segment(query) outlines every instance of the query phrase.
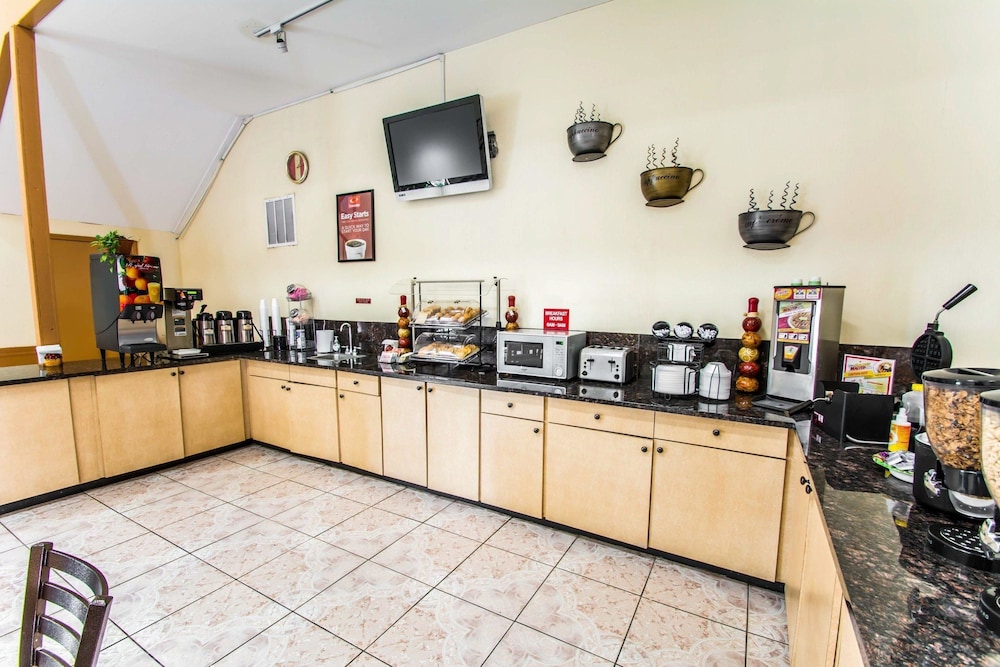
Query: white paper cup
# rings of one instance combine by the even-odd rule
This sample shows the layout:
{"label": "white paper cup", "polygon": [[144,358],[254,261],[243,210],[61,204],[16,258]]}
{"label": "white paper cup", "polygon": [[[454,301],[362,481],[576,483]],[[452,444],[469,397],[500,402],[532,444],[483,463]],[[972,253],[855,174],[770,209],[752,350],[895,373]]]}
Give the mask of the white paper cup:
{"label": "white paper cup", "polygon": [[366,241],[362,239],[352,239],[345,242],[345,255],[347,259],[364,259],[366,252]]}

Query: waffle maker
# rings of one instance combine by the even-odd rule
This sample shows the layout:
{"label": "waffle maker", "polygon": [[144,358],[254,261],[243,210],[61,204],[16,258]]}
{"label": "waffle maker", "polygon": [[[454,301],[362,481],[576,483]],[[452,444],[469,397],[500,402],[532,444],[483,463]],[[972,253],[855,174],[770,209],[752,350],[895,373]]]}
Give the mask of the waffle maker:
{"label": "waffle maker", "polygon": [[942,307],[936,314],[933,322],[928,323],[924,333],[919,336],[911,348],[910,360],[912,369],[916,378],[921,378],[925,371],[941,369],[950,367],[952,360],[952,349],[950,343],[938,327],[938,321],[940,316],[945,310],[949,310],[976,291],[977,287],[972,284],[968,284],[957,293],[944,303]]}

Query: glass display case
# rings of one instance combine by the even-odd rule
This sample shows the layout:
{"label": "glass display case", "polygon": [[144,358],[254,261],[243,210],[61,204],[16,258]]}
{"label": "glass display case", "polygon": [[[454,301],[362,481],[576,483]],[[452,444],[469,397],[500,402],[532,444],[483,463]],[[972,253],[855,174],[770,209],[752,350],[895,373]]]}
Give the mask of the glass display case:
{"label": "glass display case", "polygon": [[489,299],[499,281],[475,280],[419,280],[415,278],[411,281],[413,312],[411,323],[413,346],[412,360],[441,363],[478,365],[482,363],[482,353],[493,338],[484,332],[491,331],[491,322],[495,322],[495,311],[491,312]]}

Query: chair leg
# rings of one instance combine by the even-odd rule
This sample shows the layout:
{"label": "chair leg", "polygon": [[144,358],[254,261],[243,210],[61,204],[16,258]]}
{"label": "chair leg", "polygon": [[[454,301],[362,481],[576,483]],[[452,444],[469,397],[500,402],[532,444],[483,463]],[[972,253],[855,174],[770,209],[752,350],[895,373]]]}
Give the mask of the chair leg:
{"label": "chair leg", "polygon": [[47,553],[54,547],[50,541],[33,545],[30,550],[21,629],[19,657],[18,667],[31,667],[33,659],[33,654],[36,630],[36,620],[41,611],[39,607],[45,603],[40,599],[42,583],[48,579]]}

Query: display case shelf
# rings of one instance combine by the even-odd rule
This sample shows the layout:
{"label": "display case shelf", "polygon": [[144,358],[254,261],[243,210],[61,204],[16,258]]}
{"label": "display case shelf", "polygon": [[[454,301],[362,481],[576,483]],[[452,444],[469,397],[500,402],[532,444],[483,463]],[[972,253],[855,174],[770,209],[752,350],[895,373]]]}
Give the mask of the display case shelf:
{"label": "display case shelf", "polygon": [[434,363],[480,365],[483,357],[482,352],[489,339],[484,333],[495,319],[484,300],[497,285],[498,280],[419,280],[415,278],[411,282],[411,295],[414,311],[410,325],[413,337],[413,355],[409,358],[414,361]]}

